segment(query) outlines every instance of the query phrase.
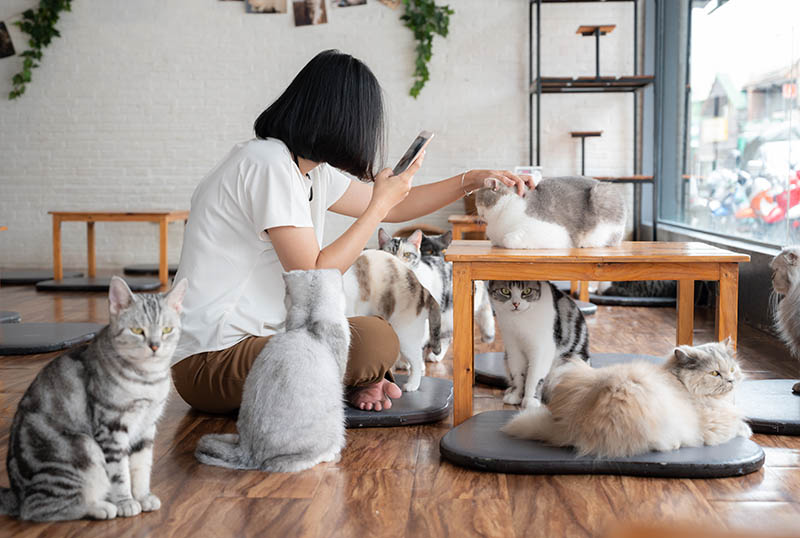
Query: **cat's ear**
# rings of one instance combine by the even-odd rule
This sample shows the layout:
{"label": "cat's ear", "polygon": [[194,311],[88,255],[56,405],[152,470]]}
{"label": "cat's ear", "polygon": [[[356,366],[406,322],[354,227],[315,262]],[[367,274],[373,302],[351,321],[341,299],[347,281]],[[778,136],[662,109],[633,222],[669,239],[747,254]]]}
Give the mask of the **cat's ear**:
{"label": "cat's ear", "polygon": [[392,239],[390,235],[382,228],[379,228],[378,232],[378,236],[379,248],[381,248]]}
{"label": "cat's ear", "polygon": [[109,310],[110,314],[116,316],[133,302],[134,297],[126,282],[121,278],[117,276],[112,276],[109,287]]}
{"label": "cat's ear", "polygon": [[441,235],[439,240],[441,245],[441,249],[446,249],[450,244],[452,241],[452,231],[447,231],[447,232]]}
{"label": "cat's ear", "polygon": [[730,336],[728,336],[721,342],[724,346],[726,350],[729,355],[733,355],[735,352],[735,350],[732,344],[732,340]]}
{"label": "cat's ear", "polygon": [[166,295],[167,305],[175,310],[179,313],[182,311],[182,304],[188,285],[188,280],[184,278],[176,284],[174,284],[170,291]]}
{"label": "cat's ear", "polygon": [[792,250],[787,250],[785,253],[785,257],[786,261],[789,265],[793,265],[793,266],[798,264],[798,257],[797,253]]}
{"label": "cat's ear", "polygon": [[485,179],[484,182],[485,187],[489,188],[494,191],[497,191],[501,183],[498,179],[490,177]]}
{"label": "cat's ear", "polygon": [[686,347],[679,347],[674,349],[674,355],[676,359],[677,365],[681,368],[688,368],[695,362],[695,358],[688,353]]}
{"label": "cat's ear", "polygon": [[423,235],[421,230],[417,229],[409,236],[407,241],[413,245],[417,249],[419,249],[421,244],[422,236]]}

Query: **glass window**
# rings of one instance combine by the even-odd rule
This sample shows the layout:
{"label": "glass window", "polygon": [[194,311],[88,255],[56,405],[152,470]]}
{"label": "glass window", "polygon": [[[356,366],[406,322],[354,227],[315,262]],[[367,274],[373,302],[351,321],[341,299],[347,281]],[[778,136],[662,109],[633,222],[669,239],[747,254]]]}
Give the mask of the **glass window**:
{"label": "glass window", "polygon": [[702,230],[777,245],[800,242],[800,114],[798,96],[798,78],[800,74],[800,3],[796,0],[694,0],[691,4],[689,56],[689,89],[687,93],[687,117],[684,173],[675,215],[662,215],[662,220],[670,220]]}

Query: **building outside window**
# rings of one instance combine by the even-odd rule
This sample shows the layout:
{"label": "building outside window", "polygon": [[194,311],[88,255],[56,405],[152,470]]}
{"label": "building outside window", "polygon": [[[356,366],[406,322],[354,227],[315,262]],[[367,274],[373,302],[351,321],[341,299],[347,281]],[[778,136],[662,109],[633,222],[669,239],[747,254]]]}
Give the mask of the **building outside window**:
{"label": "building outside window", "polygon": [[796,0],[696,0],[690,3],[689,80],[686,105],[685,158],[681,199],[674,205],[673,214],[662,214],[661,219],[704,231],[772,245],[800,243],[800,101],[797,96],[800,71],[800,2]]}

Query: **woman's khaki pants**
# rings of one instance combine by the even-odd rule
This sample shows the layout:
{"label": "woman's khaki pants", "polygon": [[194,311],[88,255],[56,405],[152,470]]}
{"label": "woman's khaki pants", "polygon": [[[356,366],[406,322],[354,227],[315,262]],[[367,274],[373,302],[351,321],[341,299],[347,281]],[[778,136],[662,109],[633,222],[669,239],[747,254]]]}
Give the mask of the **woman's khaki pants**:
{"label": "woman's khaki pants", "polygon": [[[187,357],[172,367],[173,380],[178,393],[189,405],[198,410],[211,413],[228,413],[236,410],[240,407],[245,379],[254,361],[270,338],[252,336],[225,350],[200,353]],[[389,324],[380,317],[350,317],[351,342],[344,382],[347,387],[358,387],[376,383],[387,376],[391,379],[390,369],[399,355],[399,344],[397,336]]]}

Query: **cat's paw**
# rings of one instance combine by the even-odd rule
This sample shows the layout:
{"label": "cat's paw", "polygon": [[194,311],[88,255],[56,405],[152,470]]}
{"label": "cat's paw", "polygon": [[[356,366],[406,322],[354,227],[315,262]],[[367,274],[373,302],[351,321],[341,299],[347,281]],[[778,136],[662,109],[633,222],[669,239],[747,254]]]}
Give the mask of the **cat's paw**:
{"label": "cat's paw", "polygon": [[161,506],[161,501],[155,494],[149,493],[138,500],[141,506],[141,512],[149,512],[158,510]]}
{"label": "cat's paw", "polygon": [[738,432],[738,436],[746,438],[750,438],[753,434],[752,430],[748,424],[743,422],[741,424]]}
{"label": "cat's paw", "polygon": [[522,399],[521,406],[524,409],[540,407],[541,403],[537,398],[534,397],[530,398],[526,398]]}
{"label": "cat's paw", "polygon": [[482,332],[481,335],[481,339],[483,343],[490,343],[494,342],[495,338],[495,333],[493,332],[490,333],[486,332],[487,333]]}
{"label": "cat's paw", "polygon": [[101,501],[88,506],[86,516],[93,519],[102,520],[109,520],[117,517],[118,510],[116,505],[109,502]]}
{"label": "cat's paw", "polygon": [[411,380],[405,384],[404,383],[403,388],[402,388],[404,392],[413,392],[418,390],[420,385],[420,381],[419,379],[417,380]]}
{"label": "cat's paw", "polygon": [[521,403],[522,399],[520,394],[514,392],[509,390],[506,393],[503,398],[503,403],[510,405],[517,405]]}
{"label": "cat's paw", "polygon": [[131,517],[137,515],[142,512],[142,507],[140,503],[134,499],[130,498],[128,499],[124,499],[116,502],[117,512],[118,517]]}
{"label": "cat's paw", "polygon": [[435,362],[433,363],[441,362],[444,357],[446,353],[446,349],[442,349],[439,354],[435,354],[432,350],[427,350],[426,355],[426,360],[429,362]]}

